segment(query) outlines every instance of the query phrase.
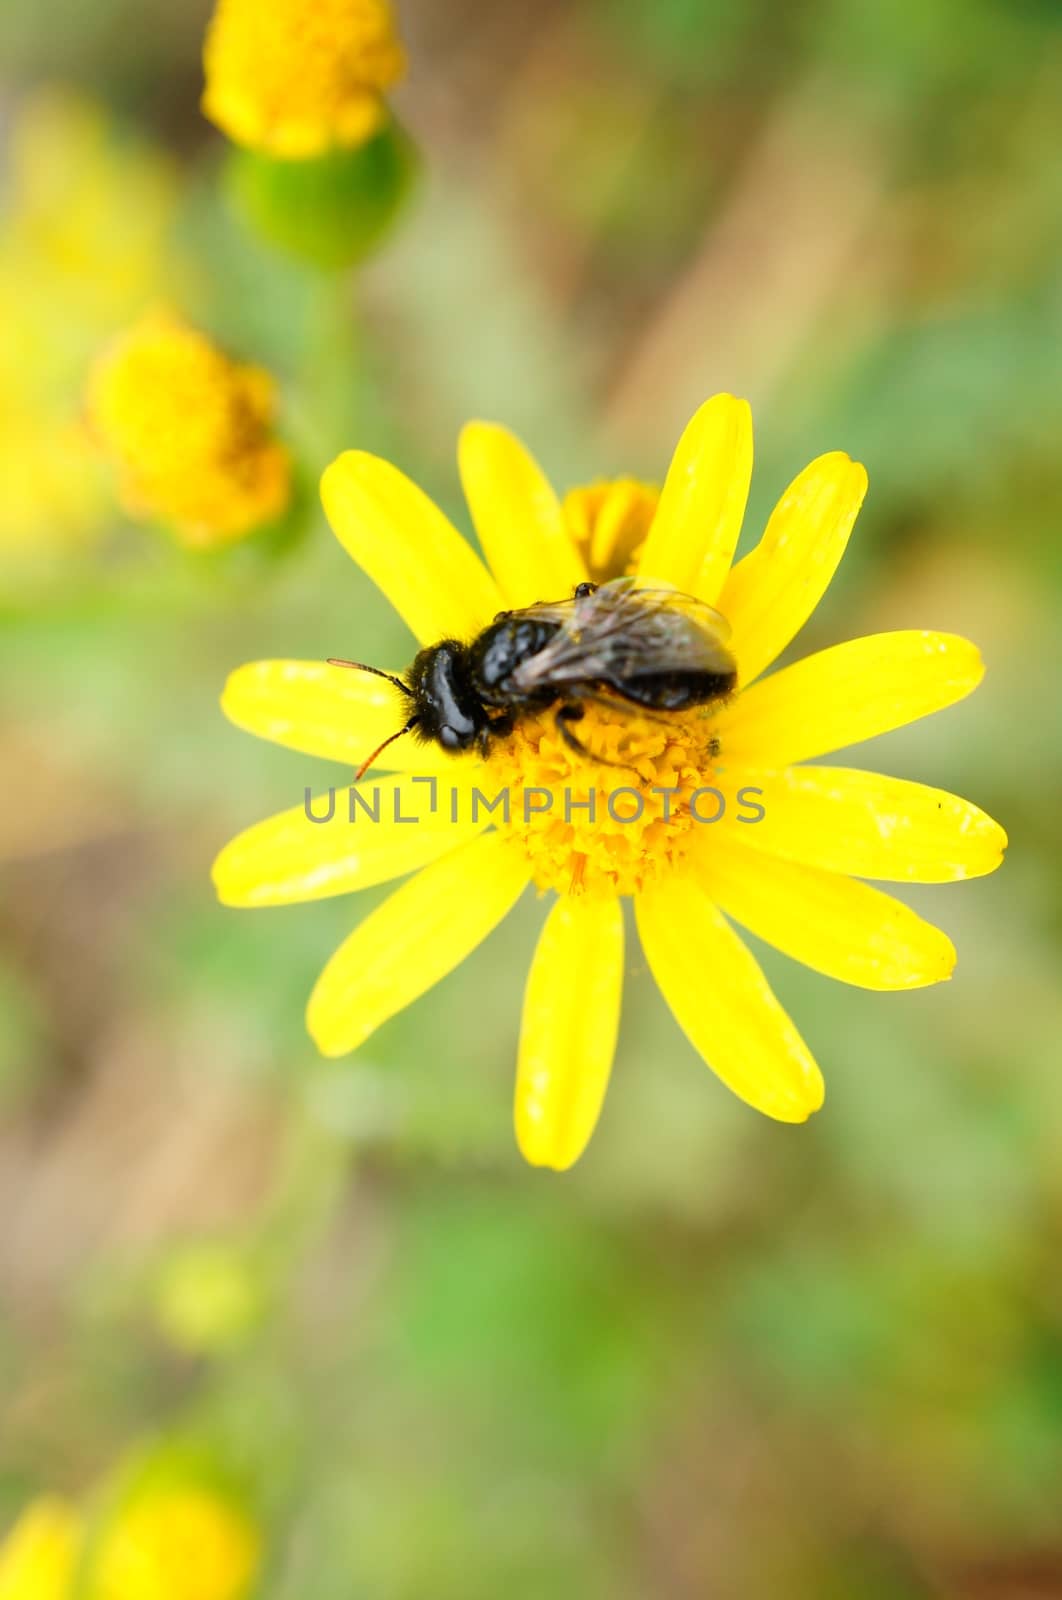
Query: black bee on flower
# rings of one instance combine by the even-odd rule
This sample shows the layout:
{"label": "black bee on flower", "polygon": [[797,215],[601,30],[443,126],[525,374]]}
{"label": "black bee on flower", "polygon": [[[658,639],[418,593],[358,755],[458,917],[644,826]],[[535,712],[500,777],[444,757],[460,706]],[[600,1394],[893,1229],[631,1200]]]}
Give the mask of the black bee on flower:
{"label": "black bee on flower", "polygon": [[592,756],[572,727],[584,717],[586,703],[630,704],[642,713],[667,715],[722,700],[736,688],[737,666],[727,647],[728,625],[723,617],[705,602],[663,585],[648,585],[626,576],[600,585],[580,582],[569,599],[501,612],[469,643],[447,638],[420,651],[403,678],[364,664],[332,659],[332,663],[386,677],[404,696],[411,712],[406,722],[369,755],[356,774],[359,779],[389,744],[408,733],[453,752],[475,748],[486,756],[493,738],[508,736],[522,717],[555,708],[556,731],[575,753]]}

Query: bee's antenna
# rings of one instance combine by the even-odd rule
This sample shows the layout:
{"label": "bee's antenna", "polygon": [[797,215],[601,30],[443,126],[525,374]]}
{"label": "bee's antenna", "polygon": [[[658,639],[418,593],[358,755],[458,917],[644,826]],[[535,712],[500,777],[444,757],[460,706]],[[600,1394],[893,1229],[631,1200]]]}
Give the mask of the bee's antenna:
{"label": "bee's antenna", "polygon": [[413,697],[413,692],[410,687],[397,677],[376,667],[362,663],[336,658],[327,658],[327,664],[366,672],[384,678],[408,697]]}
{"label": "bee's antenna", "polygon": [[413,715],[405,725],[396,732],[385,739],[360,766],[355,775],[354,782],[359,782],[365,773],[373,764],[382,751],[399,738],[411,731],[420,721],[419,715]]}

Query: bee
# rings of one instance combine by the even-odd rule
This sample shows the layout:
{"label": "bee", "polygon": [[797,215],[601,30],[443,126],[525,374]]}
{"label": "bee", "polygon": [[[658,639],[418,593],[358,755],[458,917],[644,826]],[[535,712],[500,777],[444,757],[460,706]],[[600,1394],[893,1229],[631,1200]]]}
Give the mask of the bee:
{"label": "bee", "polygon": [[725,698],[736,687],[737,665],[725,645],[730,631],[724,618],[705,602],[664,585],[642,586],[632,577],[601,583],[581,582],[568,599],[500,612],[469,644],[449,638],[422,649],[401,678],[361,663],[330,658],[330,664],[373,673],[390,681],[404,698],[409,718],[364,761],[355,778],[359,780],[389,744],[408,733],[454,753],[475,747],[485,757],[493,739],[509,735],[522,717],[555,708],[555,729],[569,748],[587,759],[598,760],[572,729],[584,716],[586,704],[628,705],[666,722],[667,714],[707,705]]}

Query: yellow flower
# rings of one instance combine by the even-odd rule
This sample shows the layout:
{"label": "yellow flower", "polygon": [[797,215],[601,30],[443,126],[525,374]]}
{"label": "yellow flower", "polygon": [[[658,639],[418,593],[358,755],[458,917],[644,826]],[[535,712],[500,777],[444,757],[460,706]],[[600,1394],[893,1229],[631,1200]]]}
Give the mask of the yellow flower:
{"label": "yellow flower", "polygon": [[178,175],[168,157],[140,137],[125,136],[103,106],[69,91],[40,90],[20,104],[12,125],[7,162],[3,252],[5,267],[16,266],[23,296],[56,318],[56,298],[62,299],[63,325],[113,326],[121,321],[171,274],[174,256],[170,233],[178,199]]}
{"label": "yellow flower", "polygon": [[94,541],[106,523],[110,502],[99,464],[78,414],[85,369],[98,347],[159,292],[177,291],[189,271],[169,237],[177,200],[176,176],[166,158],[140,139],[122,138],[102,107],[68,92],[40,91],[26,98],[15,111],[8,143],[0,239],[0,553],[6,565],[25,565]]}
{"label": "yellow flower", "polygon": [[[1006,836],[973,804],[921,784],[809,762],[957,702],[979,683],[983,668],[975,647],[952,635],[910,630],[855,639],[763,676],[817,606],[840,560],[866,488],[865,470],[840,452],[816,458],[783,495],[755,549],[732,564],[752,473],[752,424],[747,404],[720,394],[700,408],[681,438],[643,543],[638,574],[713,604],[730,621],[739,692],[705,712],[651,719],[623,706],[588,705],[578,736],[594,753],[635,768],[621,773],[571,752],[548,717],[524,720],[509,738],[495,738],[485,761],[400,738],[383,756],[404,814],[415,814],[425,775],[438,774],[461,802],[455,827],[444,804],[418,827],[393,824],[319,826],[298,807],[242,833],[219,855],[214,876],[221,900],[232,905],[278,904],[332,895],[420,869],[353,932],[327,965],[309,1002],[308,1028],[326,1055],[344,1054],[459,963],[507,913],[529,882],[556,891],[534,958],[525,1000],[516,1084],[516,1138],[530,1162],[564,1169],[577,1159],[593,1130],[609,1077],[619,1017],[624,951],[621,896],[632,895],[644,955],[679,1024],[712,1069],[748,1103],[778,1120],[801,1122],[823,1102],[820,1069],[733,925],[737,924],[822,973],[870,989],[912,989],[948,978],[955,959],[950,940],[901,903],[859,879],[936,883],[987,873],[1000,864]],[[421,644],[472,637],[501,609],[569,595],[588,569],[559,502],[534,460],[504,428],[474,422],[462,434],[459,466],[488,569],[435,506],[390,464],[356,451],[343,455],[324,473],[323,503],[341,543],[391,599]],[[378,679],[314,662],[262,661],[232,675],[221,703],[237,725],[306,753],[357,764],[399,723],[395,692]],[[509,785],[512,814],[474,815],[465,801],[473,785],[492,798]],[[597,820],[562,803],[565,786],[583,800],[595,789]],[[527,815],[518,797],[533,786],[557,803]],[[356,791],[365,805],[386,786],[378,780]]]}
{"label": "yellow flower", "polygon": [[145,1491],[117,1514],[114,1523],[104,1532],[92,1566],[91,1600],[241,1600],[248,1592],[259,1564],[259,1541],[254,1527],[233,1504],[202,1487],[168,1486]]}
{"label": "yellow flower", "polygon": [[290,490],[290,456],[270,430],[276,401],[273,381],[263,369],[235,364],[199,332],[167,315],[153,314],[132,328],[99,360],[90,380],[87,401],[89,424],[102,450],[117,467],[121,498],[131,515],[165,521],[189,546],[206,547],[230,541],[279,516],[288,505]]}
{"label": "yellow flower", "polygon": [[64,1501],[49,1497],[36,1500],[24,1511],[0,1547],[0,1600],[68,1600],[82,1537],[81,1520],[76,1511]]}
{"label": "yellow flower", "polygon": [[302,159],[360,145],[381,127],[387,115],[382,95],[403,75],[406,61],[387,0],[235,0],[218,0],[205,40],[204,63],[206,84],[202,102],[203,113],[235,142],[281,159]]}

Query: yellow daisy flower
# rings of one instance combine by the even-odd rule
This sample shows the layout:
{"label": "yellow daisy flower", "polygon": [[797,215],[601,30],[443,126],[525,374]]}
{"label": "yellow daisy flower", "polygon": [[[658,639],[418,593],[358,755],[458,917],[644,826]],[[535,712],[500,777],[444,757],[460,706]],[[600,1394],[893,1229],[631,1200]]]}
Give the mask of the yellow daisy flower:
{"label": "yellow daisy flower", "polygon": [[203,113],[235,142],[279,159],[306,159],[361,145],[383,125],[387,114],[383,94],[404,74],[405,60],[388,0],[231,0],[218,0],[204,44],[205,89],[202,101]]}
{"label": "yellow daisy flower", "polygon": [[275,384],[265,370],[233,362],[202,333],[167,314],[153,312],[128,331],[99,359],[89,381],[86,410],[93,437],[117,470],[121,499],[131,515],[166,522],[188,546],[205,548],[229,542],[282,515],[291,495],[291,462],[286,448],[274,437]]}
{"label": "yellow daisy flower", "polygon": [[[949,977],[956,956],[948,937],[864,879],[935,883],[988,873],[1000,864],[1006,839],[1000,827],[971,803],[920,784],[813,761],[959,701],[984,672],[976,647],[953,635],[917,630],[854,639],[763,676],[817,606],[841,558],[866,488],[866,472],[841,452],[816,458],[783,494],[756,548],[733,565],[753,464],[748,404],[720,394],[701,407],[681,438],[661,492],[624,496],[641,507],[648,526],[595,548],[584,531],[607,497],[591,490],[563,506],[529,453],[502,427],[473,422],[461,436],[462,479],[486,565],[441,512],[392,465],[361,452],[346,452],[323,475],[323,503],[339,540],[391,600],[421,645],[472,638],[500,611],[571,594],[577,582],[622,571],[639,543],[638,576],[707,601],[729,621],[739,689],[721,704],[659,719],[625,706],[588,704],[578,737],[601,761],[571,751],[549,715],[524,717],[509,737],[494,737],[485,759],[399,738],[380,759],[400,776],[358,786],[355,821],[319,825],[299,806],[243,832],[220,853],[213,874],[221,901],[243,907],[326,897],[417,871],[354,930],[325,968],[309,1001],[308,1028],[325,1055],[345,1054],[457,965],[507,914],[528,884],[556,892],[532,964],[524,1003],[514,1115],[519,1147],[531,1163],[566,1169],[583,1151],[602,1105],[618,1030],[624,957],[623,897],[632,896],[645,958],[682,1029],[711,1068],[745,1101],[776,1119],[800,1123],[823,1103],[820,1069],[735,928],[735,923],[820,972],[871,989],[917,988]],[[261,661],[236,671],[221,702],[236,725],[303,752],[356,765],[401,723],[397,693],[378,678],[315,662]],[[468,803],[473,789],[492,799],[507,791],[510,815]],[[357,825],[384,792],[394,801],[377,824]],[[424,808],[433,775],[450,801]]]}

